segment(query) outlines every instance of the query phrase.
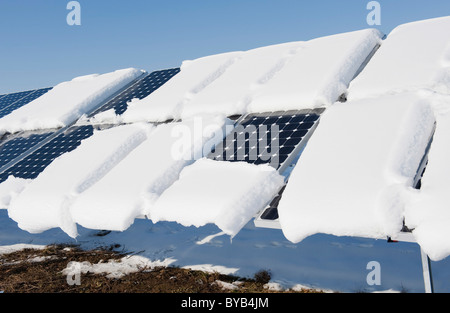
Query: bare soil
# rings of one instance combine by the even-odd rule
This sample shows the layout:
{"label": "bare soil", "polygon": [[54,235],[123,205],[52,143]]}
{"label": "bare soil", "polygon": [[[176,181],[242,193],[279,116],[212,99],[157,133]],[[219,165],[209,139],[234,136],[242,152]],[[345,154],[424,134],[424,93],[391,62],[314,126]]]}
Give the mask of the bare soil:
{"label": "bare soil", "polygon": [[[138,272],[127,275],[119,279],[112,279],[103,275],[87,273],[82,275],[82,285],[71,285],[67,283],[67,277],[61,272],[67,267],[68,263],[73,261],[80,262],[86,261],[93,264],[110,260],[120,260],[125,254],[117,252],[112,248],[108,249],[98,249],[86,251],[74,246],[51,245],[42,250],[27,249],[9,254],[0,255],[0,292],[7,293],[275,293],[294,293],[292,290],[276,291],[270,290],[264,286],[270,279],[270,273],[266,271],[261,271],[255,274],[254,278],[250,279],[216,273],[210,273],[174,267],[160,267],[152,269],[142,268]],[[224,289],[217,281],[232,283],[238,281],[237,289]],[[320,291],[308,289],[294,292],[298,293],[319,293]]]}

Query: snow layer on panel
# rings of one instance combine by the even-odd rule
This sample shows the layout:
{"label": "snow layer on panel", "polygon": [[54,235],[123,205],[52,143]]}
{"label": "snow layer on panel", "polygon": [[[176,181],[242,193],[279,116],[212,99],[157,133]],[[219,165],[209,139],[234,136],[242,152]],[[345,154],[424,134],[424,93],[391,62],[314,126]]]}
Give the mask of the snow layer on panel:
{"label": "snow layer on panel", "polygon": [[380,94],[395,93],[422,88],[430,88],[440,92],[450,93],[450,33],[446,30],[450,29],[450,17],[445,17],[401,25],[392,31],[363,71],[351,84],[349,90],[349,99],[357,99]]}
{"label": "snow layer on panel", "polygon": [[252,101],[248,108],[248,112],[261,112],[319,107],[330,105],[338,100],[339,96],[345,93],[350,82],[366,59],[377,45],[380,44],[382,35],[378,30],[372,29],[358,31],[319,38],[306,42],[299,51],[288,58],[287,63],[276,75],[254,94]]}
{"label": "snow layer on panel", "polygon": [[71,207],[70,211],[75,222],[87,228],[123,231],[131,225],[136,217],[146,215],[156,200],[168,186],[177,180],[181,171],[185,166],[202,157],[204,148],[222,141],[225,134],[223,130],[226,123],[224,118],[198,118],[180,123],[163,124],[158,126],[145,142],[144,142],[91,188],[78,197]]}
{"label": "snow layer on panel", "polygon": [[[436,115],[436,129],[428,157],[428,164],[422,179],[421,189],[413,194],[411,202],[407,208],[405,215],[405,223],[409,228],[414,229],[413,233],[417,241],[422,248],[435,262],[443,259],[450,255],[450,243],[448,239],[450,236],[450,207],[449,209],[450,197],[449,193],[450,187],[450,151],[449,147],[450,137],[450,112],[442,113]],[[447,109],[449,109],[450,99],[448,96],[446,100]]]}
{"label": "snow layer on panel", "polygon": [[20,194],[12,199],[8,211],[10,217],[18,223],[19,227],[32,233],[39,233],[49,229],[59,227],[71,236],[76,237],[77,233],[76,226],[69,214],[70,205],[78,195],[89,188],[142,142],[146,139],[146,134],[151,126],[137,124],[133,125],[121,126],[101,131],[95,131],[93,136],[84,140],[78,148],[71,152],[63,155],[51,163],[37,178],[30,182]]}
{"label": "snow layer on panel", "polygon": [[201,113],[227,115],[243,114],[247,112],[261,112],[319,107],[332,104],[347,90],[348,85],[371,52],[380,43],[382,34],[373,28],[359,31],[320,38],[306,42],[294,42],[264,47],[242,52],[234,52],[211,56],[191,61],[184,62],[180,73],[159,89],[144,99],[131,101],[128,109],[120,118],[125,122],[144,121],[164,121],[170,119],[182,119],[189,118]]}
{"label": "snow layer on panel", "polygon": [[368,100],[336,104],[325,112],[314,135],[310,140],[293,172],[279,205],[279,220],[286,237],[293,242],[298,242],[311,235],[318,233],[324,233],[339,236],[354,236],[376,238],[397,234],[402,229],[403,215],[407,192],[413,182],[434,128],[434,115],[428,103],[413,94],[393,95]]}
{"label": "snow layer on panel", "polygon": [[124,69],[109,73],[100,75],[96,74],[79,77],[67,82],[62,83],[53,88],[51,91],[0,119],[0,133],[51,128],[55,128],[67,126],[75,121],[84,114],[89,112],[95,108],[112,95],[144,73],[136,69]]}
{"label": "snow layer on panel", "polygon": [[127,110],[122,116],[122,122],[150,121],[155,122],[162,122],[171,119],[179,119],[184,105],[190,101],[195,96],[221,76],[234,62],[241,52],[232,52],[200,58],[192,61],[184,61],[181,67],[181,71],[165,84],[144,99],[131,101]]}
{"label": "snow layer on panel", "polygon": [[194,97],[183,107],[182,118],[196,115],[200,113],[224,114],[228,115],[241,114],[245,113],[248,105],[252,101],[253,95],[275,76],[278,72],[282,71],[287,64],[289,59],[303,46],[302,42],[287,43],[259,48],[247,51],[241,54],[229,68],[222,75]]}
{"label": "snow layer on panel", "polygon": [[13,176],[9,176],[7,180],[1,183],[0,184],[0,209],[7,209],[9,206],[12,197],[16,196],[15,195],[20,193],[30,181],[30,180],[23,179],[21,178],[17,178]]}
{"label": "snow layer on panel", "polygon": [[202,159],[183,170],[178,180],[162,194],[151,211],[150,216],[153,222],[164,221],[174,221],[186,226],[203,226],[209,223],[214,223],[228,235],[235,236],[240,230],[251,218],[268,204],[284,184],[284,178],[272,167],[265,165],[258,166],[242,162],[224,162],[207,159]]}

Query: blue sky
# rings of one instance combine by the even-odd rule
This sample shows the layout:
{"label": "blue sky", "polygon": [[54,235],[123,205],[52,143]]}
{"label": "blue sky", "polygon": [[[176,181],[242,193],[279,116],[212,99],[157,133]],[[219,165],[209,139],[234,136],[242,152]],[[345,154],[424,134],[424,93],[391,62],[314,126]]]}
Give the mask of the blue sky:
{"label": "blue sky", "polygon": [[[80,0],[82,26],[69,26],[66,22],[68,0],[0,0],[0,94],[51,86],[78,76],[93,73],[103,73],[129,67],[141,68],[148,71],[179,66],[183,60],[229,51],[249,49],[272,44],[303,40],[371,27],[366,22],[368,0],[203,0]],[[381,0],[381,25],[376,27],[387,34],[396,26],[408,22],[441,16],[450,15],[450,0]]]}

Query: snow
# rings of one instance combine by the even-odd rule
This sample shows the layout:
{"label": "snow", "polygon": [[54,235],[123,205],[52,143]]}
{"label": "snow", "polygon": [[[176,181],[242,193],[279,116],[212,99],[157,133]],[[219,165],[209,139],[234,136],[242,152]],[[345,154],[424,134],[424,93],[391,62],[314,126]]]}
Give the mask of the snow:
{"label": "snow", "polygon": [[189,265],[183,266],[184,269],[188,269],[192,270],[201,271],[209,273],[218,273],[226,275],[232,275],[236,273],[239,269],[240,268],[229,268],[222,266],[218,265],[206,264],[199,264],[195,265]]}
{"label": "snow", "polygon": [[443,17],[401,25],[392,31],[364,70],[350,85],[348,99],[357,99],[390,93],[396,93],[408,91],[413,91],[423,88],[438,91],[450,92],[450,37],[444,30],[450,29],[450,17]]}
{"label": "snow", "polygon": [[194,116],[200,113],[219,113],[228,115],[241,114],[246,112],[246,108],[252,101],[253,96],[269,82],[275,75],[284,70],[287,65],[288,61],[296,52],[302,48],[303,43],[299,42],[292,42],[283,44],[270,46],[251,50],[242,53],[230,67],[217,79],[209,85],[184,106],[181,117]]}
{"label": "snow", "polygon": [[248,107],[248,112],[267,112],[281,110],[305,109],[328,106],[337,101],[340,96],[346,92],[348,86],[360,67],[376,46],[380,44],[383,34],[373,28],[359,31],[346,33],[315,39],[304,43],[297,53],[293,54],[282,69],[256,93]]}
{"label": "snow", "polygon": [[269,290],[270,291],[279,292],[283,291],[283,286],[282,288],[281,284],[273,282],[268,283],[264,284],[264,288]]}
{"label": "snow", "polygon": [[234,237],[251,218],[268,204],[284,184],[284,178],[273,168],[267,165],[258,166],[242,162],[224,162],[207,159],[201,159],[182,171],[179,179],[162,194],[148,216],[153,222],[166,221],[175,221],[185,226],[203,226],[209,223],[214,223],[225,233]]}
{"label": "snow", "polygon": [[38,233],[54,227],[60,227],[73,237],[76,237],[76,226],[71,217],[69,211],[71,204],[78,195],[92,186],[142,142],[146,139],[146,133],[150,127],[145,125],[137,124],[117,127],[101,131],[95,131],[93,137],[83,140],[79,148],[58,158],[53,162],[34,180],[27,184],[24,190],[12,200],[8,210],[10,217],[18,223],[19,227],[33,233]]}
{"label": "snow", "polygon": [[12,245],[8,245],[0,246],[0,256],[3,254],[9,254],[27,249],[42,250],[46,248],[46,246],[44,245],[23,244],[22,244],[16,244]]}
{"label": "snow", "polygon": [[184,62],[180,73],[145,99],[130,101],[128,110],[122,115],[121,120],[128,123],[138,121],[164,121],[170,119],[185,119],[201,114],[217,114],[230,116],[245,113],[309,108],[330,105],[346,91],[349,83],[372,50],[380,43],[382,34],[373,28],[354,32],[325,37],[305,42],[293,42],[254,49],[243,52],[233,52],[201,58],[193,61]]}
{"label": "snow", "polygon": [[93,229],[103,229],[124,231],[134,222],[135,218],[147,215],[158,198],[170,185],[177,180],[182,169],[203,156],[203,150],[206,146],[217,143],[222,140],[225,134],[224,129],[228,122],[222,117],[209,118],[204,117],[177,123],[158,125],[145,141],[135,149],[122,161],[90,188],[82,193],[71,205],[70,212],[75,222],[85,227]]}
{"label": "snow", "polygon": [[92,264],[89,262],[69,262],[66,268],[62,272],[63,275],[70,276],[89,273],[96,274],[106,274],[106,277],[112,279],[119,279],[127,275],[138,272],[142,270],[151,270],[157,267],[166,267],[173,263],[175,260],[171,259],[152,261],[142,256],[133,255],[124,257],[117,261],[115,260],[110,260],[107,262],[100,262],[96,264]]}
{"label": "snow", "polygon": [[9,206],[12,197],[13,197],[21,192],[22,192],[25,187],[31,180],[29,180],[13,177],[15,176],[9,176],[7,180],[0,184],[0,209],[7,209]]}
{"label": "snow", "polygon": [[236,282],[231,283],[223,282],[225,281],[216,280],[214,283],[221,287],[224,290],[237,290],[239,288],[239,284],[236,284]]}
{"label": "snow", "polygon": [[67,82],[60,83],[47,93],[26,105],[14,111],[10,114],[0,119],[0,134],[8,132],[13,133],[26,130],[49,129],[67,126],[74,122],[84,114],[88,113],[121,89],[144,73],[143,71],[131,68],[104,74],[96,74],[79,77]]}
{"label": "snow", "polygon": [[279,205],[279,220],[286,238],[293,242],[298,242],[313,234],[324,233],[339,236],[357,236],[373,238],[384,238],[395,235],[402,229],[403,211],[407,201],[407,192],[413,182],[434,128],[435,118],[429,103],[415,94],[405,94],[336,104],[324,114],[315,133],[310,140],[292,173],[285,191]]}

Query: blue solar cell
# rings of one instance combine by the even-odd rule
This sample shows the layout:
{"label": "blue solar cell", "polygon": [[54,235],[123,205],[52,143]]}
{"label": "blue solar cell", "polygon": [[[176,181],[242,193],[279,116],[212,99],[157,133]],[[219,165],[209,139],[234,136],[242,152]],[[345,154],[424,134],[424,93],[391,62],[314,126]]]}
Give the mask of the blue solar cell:
{"label": "blue solar cell", "polygon": [[[307,117],[304,115],[296,115],[291,119],[291,123],[300,123],[306,120]],[[314,116],[316,115],[312,115],[310,116]]]}
{"label": "blue solar cell", "polygon": [[[0,118],[9,114],[15,110],[25,105],[38,98],[53,88],[45,88],[43,89],[39,89],[29,93],[24,97],[9,104],[4,106],[0,106]],[[1,98],[0,101],[1,103]]]}
{"label": "blue solar cell", "polygon": [[302,123],[299,125],[299,129],[305,129],[303,130],[309,129],[315,124],[312,122],[304,122],[306,123]]}
{"label": "blue solar cell", "polygon": [[320,116],[314,115],[310,115],[303,120],[306,122],[314,122],[312,123],[316,122],[319,117]]}
{"label": "blue solar cell", "polygon": [[58,157],[65,153],[69,152],[75,149],[80,145],[82,140],[87,138],[93,135],[94,128],[91,126],[79,126],[71,128],[65,132],[57,136],[41,147],[27,156],[17,163],[0,174],[0,182],[4,181],[11,175],[15,177],[27,179],[34,179],[52,162]]}
{"label": "blue solar cell", "polygon": [[294,131],[299,128],[299,124],[295,123],[290,124],[289,122],[289,124],[285,124],[282,129],[288,131]]}
{"label": "blue solar cell", "polygon": [[161,70],[153,72],[148,75],[144,78],[140,80],[97,110],[88,116],[91,117],[98,113],[113,109],[117,115],[123,114],[127,110],[128,106],[128,102],[135,98],[142,99],[146,97],[166,83],[169,80],[181,70],[178,67],[173,69]]}

